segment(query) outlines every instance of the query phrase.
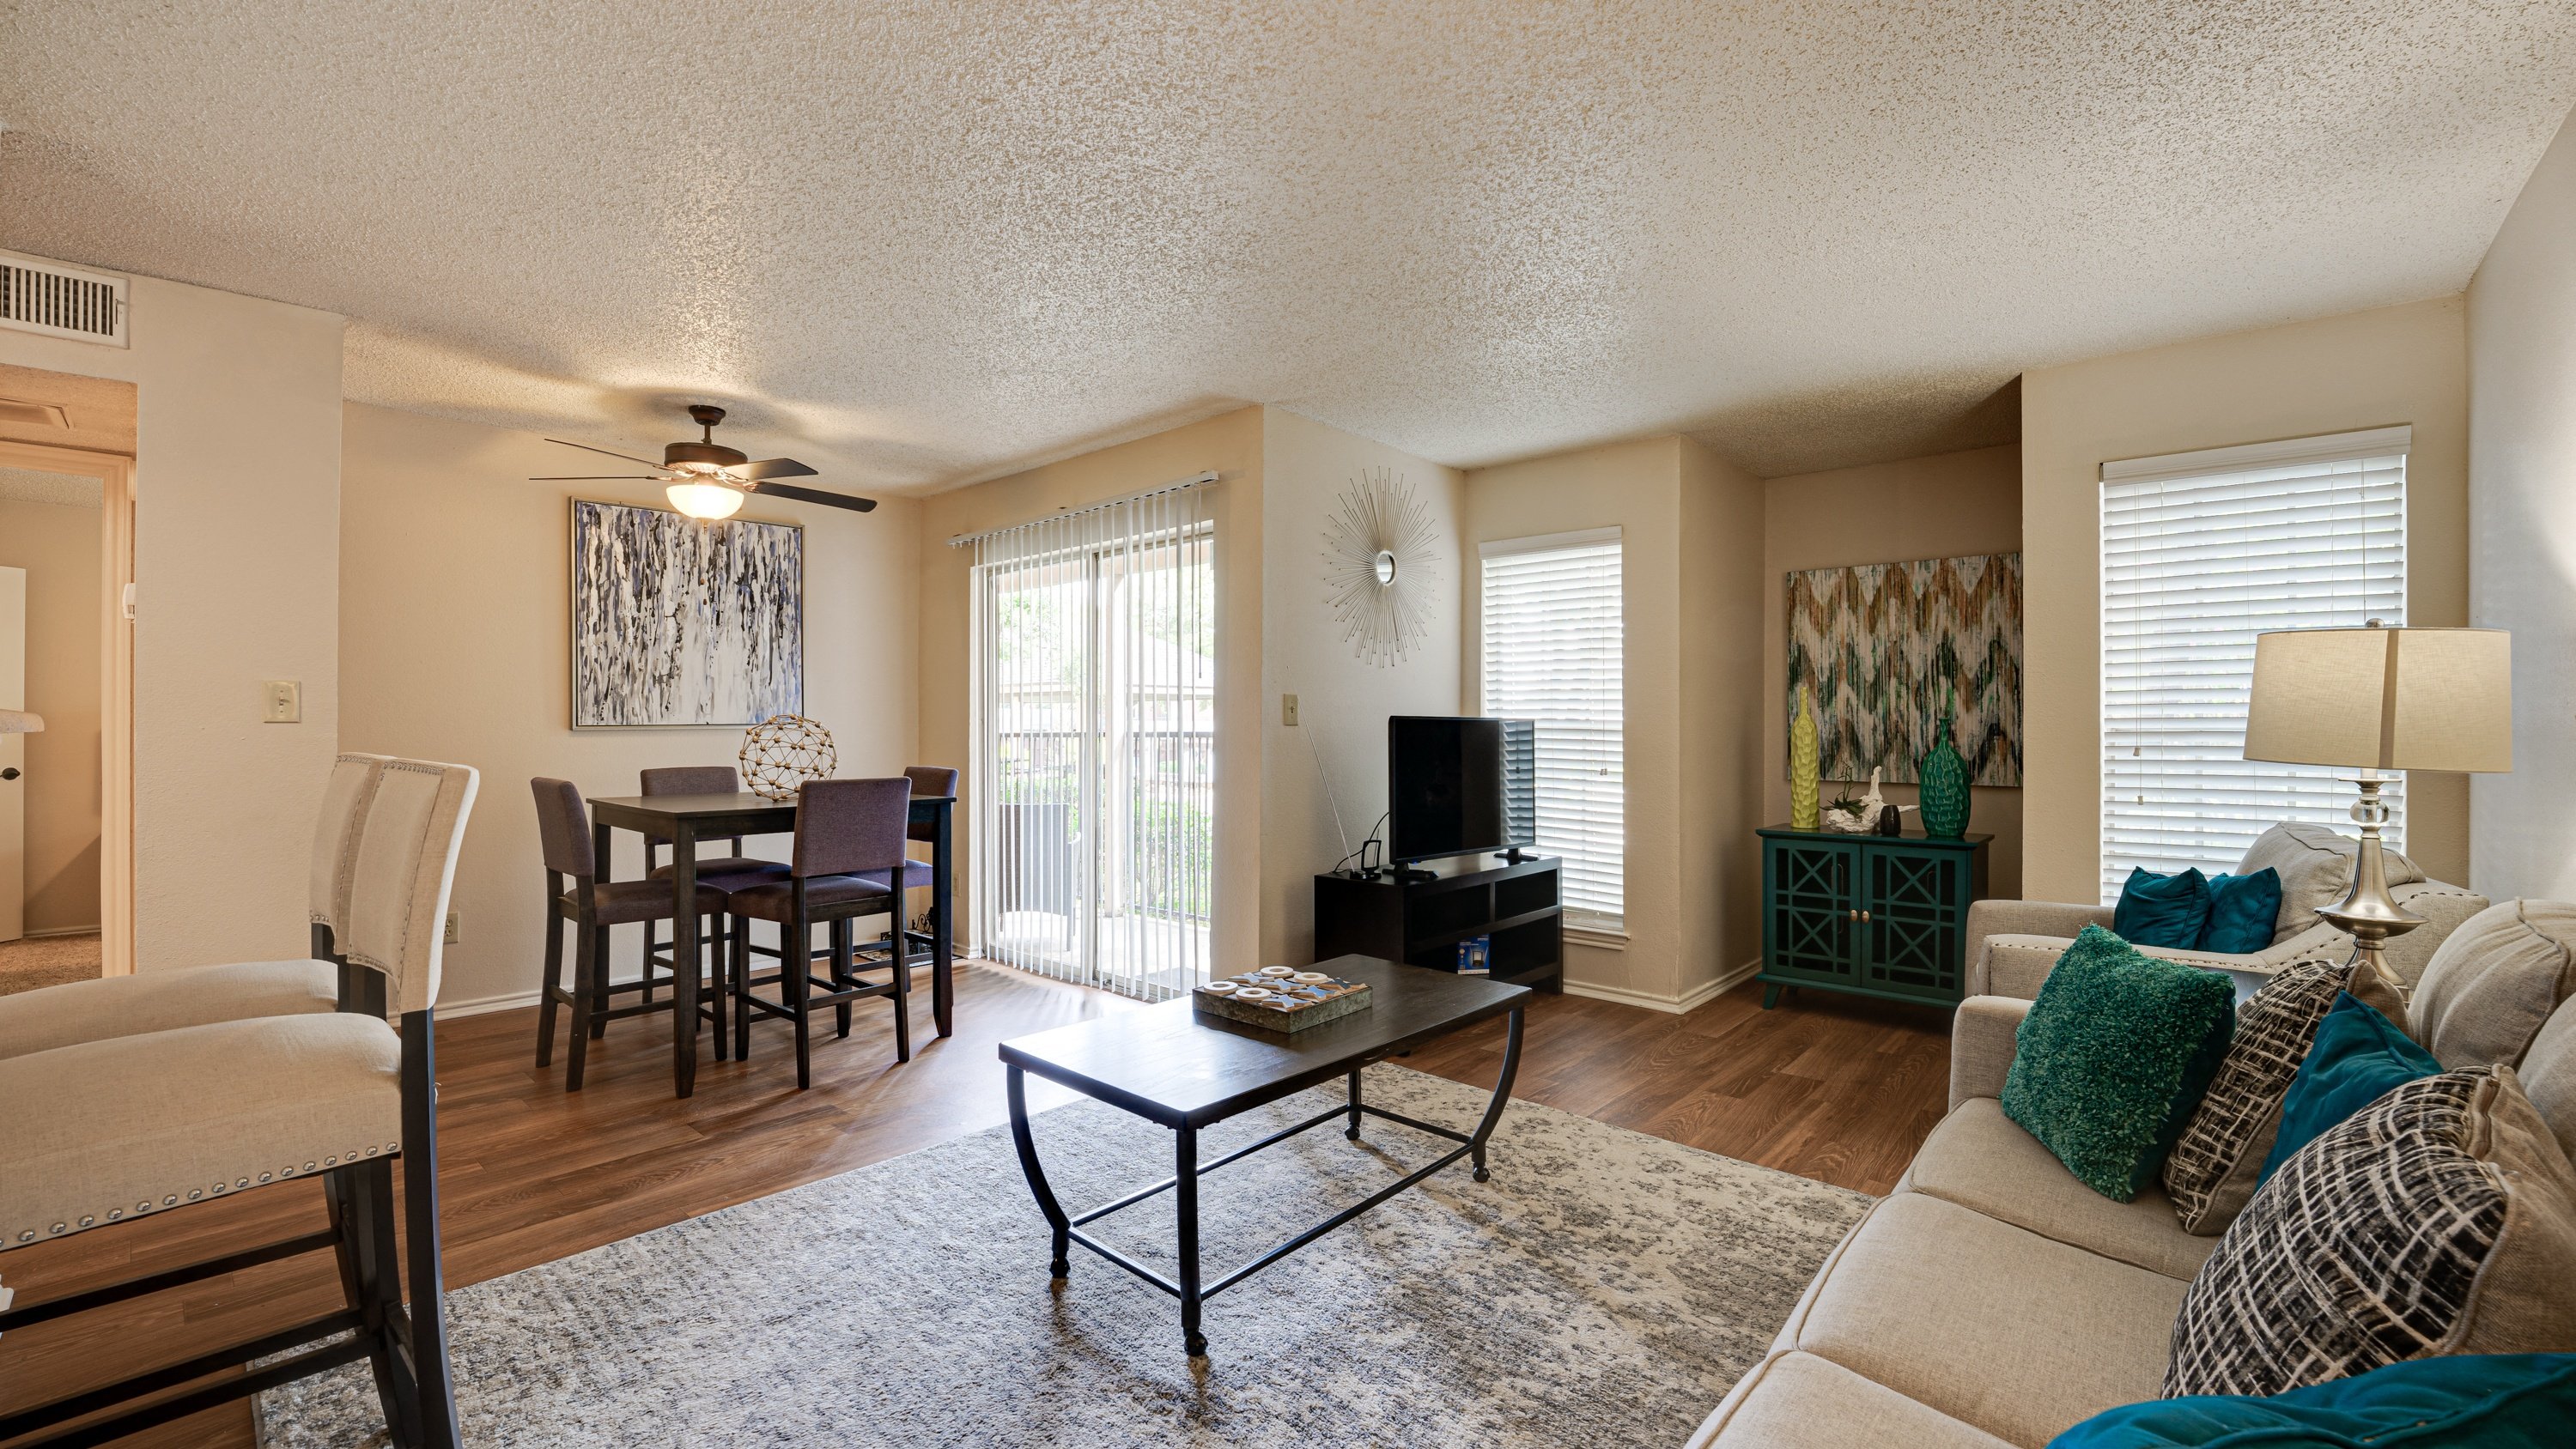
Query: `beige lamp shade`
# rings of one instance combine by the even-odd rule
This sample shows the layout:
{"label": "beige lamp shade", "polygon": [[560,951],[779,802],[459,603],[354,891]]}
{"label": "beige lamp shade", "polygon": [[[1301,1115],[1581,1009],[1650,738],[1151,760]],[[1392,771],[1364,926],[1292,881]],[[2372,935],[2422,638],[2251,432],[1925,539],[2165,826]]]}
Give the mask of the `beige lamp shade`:
{"label": "beige lamp shade", "polygon": [[43,732],[45,725],[41,716],[31,712],[7,709],[0,709],[0,734]]}
{"label": "beige lamp shade", "polygon": [[2366,627],[2281,631],[2258,633],[2244,759],[2387,770],[2503,772],[2511,769],[2510,634],[2500,629]]}

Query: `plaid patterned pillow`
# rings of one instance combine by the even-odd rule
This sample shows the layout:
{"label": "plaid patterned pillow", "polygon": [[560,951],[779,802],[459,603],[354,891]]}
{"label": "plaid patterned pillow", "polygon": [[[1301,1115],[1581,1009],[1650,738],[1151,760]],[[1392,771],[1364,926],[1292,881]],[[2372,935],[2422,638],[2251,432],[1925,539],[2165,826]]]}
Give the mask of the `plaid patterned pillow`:
{"label": "plaid patterned pillow", "polygon": [[2566,1347],[2576,1333],[2576,1172],[2508,1068],[2487,1066],[2407,1082],[2307,1145],[2267,1180],[2190,1286],[2175,1325],[2163,1395],[2276,1395],[2429,1354],[2537,1352]]}
{"label": "plaid patterned pillow", "polygon": [[2209,1237],[2223,1232],[2252,1197],[2260,1166],[2271,1150],[2286,1094],[2314,1039],[2318,1026],[2350,979],[2352,964],[2305,960],[2284,969],[2237,1009],[2235,1030],[2222,1063],[2163,1166],[2162,1180],[2185,1232]]}

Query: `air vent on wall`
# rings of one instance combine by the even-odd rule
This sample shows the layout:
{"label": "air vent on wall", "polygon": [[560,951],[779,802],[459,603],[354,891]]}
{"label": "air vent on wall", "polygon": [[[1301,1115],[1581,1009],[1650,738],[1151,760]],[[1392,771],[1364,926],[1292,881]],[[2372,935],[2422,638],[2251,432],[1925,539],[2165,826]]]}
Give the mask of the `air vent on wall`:
{"label": "air vent on wall", "polygon": [[0,327],[126,347],[126,278],[69,268],[59,263],[0,252]]}

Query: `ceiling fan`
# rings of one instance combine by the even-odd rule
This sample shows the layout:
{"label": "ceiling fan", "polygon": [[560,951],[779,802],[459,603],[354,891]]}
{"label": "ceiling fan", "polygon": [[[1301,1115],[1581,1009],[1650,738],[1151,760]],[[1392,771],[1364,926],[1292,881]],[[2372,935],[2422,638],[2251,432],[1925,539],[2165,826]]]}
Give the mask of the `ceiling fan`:
{"label": "ceiling fan", "polygon": [[737,512],[748,495],[755,493],[867,512],[878,506],[875,500],[775,482],[780,478],[817,475],[815,469],[791,459],[748,460],[744,452],[712,442],[712,429],[726,418],[726,409],[709,405],[690,405],[687,413],[704,431],[701,440],[669,443],[661,463],[550,437],[547,441],[620,458],[657,470],[647,475],[586,475],[533,478],[529,481],[600,481],[632,479],[666,482],[666,494],[675,510],[694,518],[719,521]]}

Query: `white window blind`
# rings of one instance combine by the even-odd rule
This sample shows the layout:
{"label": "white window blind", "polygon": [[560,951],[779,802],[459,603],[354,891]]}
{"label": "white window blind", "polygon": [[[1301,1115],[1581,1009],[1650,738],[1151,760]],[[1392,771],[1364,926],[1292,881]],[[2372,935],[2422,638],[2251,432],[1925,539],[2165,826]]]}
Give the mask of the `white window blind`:
{"label": "white window blind", "polygon": [[1625,856],[1622,545],[1618,528],[1482,544],[1482,713],[1535,721],[1538,848],[1561,859],[1561,891],[1569,925],[1609,931],[1623,930]]}
{"label": "white window blind", "polygon": [[[2404,622],[2406,427],[2105,464],[2102,469],[2102,733],[2101,900],[2115,901],[2131,869],[2228,871],[2261,831],[2282,820],[2346,827],[2354,790],[2332,768],[2247,761],[2242,754],[2256,633],[2268,630]],[[2389,786],[2389,842],[2402,849],[2402,786]]]}
{"label": "white window blind", "polygon": [[1155,1001],[1186,992],[1209,977],[1215,833],[1216,553],[1197,490],[1210,476],[962,541],[975,549],[976,710],[970,912],[975,945],[989,959]]}

